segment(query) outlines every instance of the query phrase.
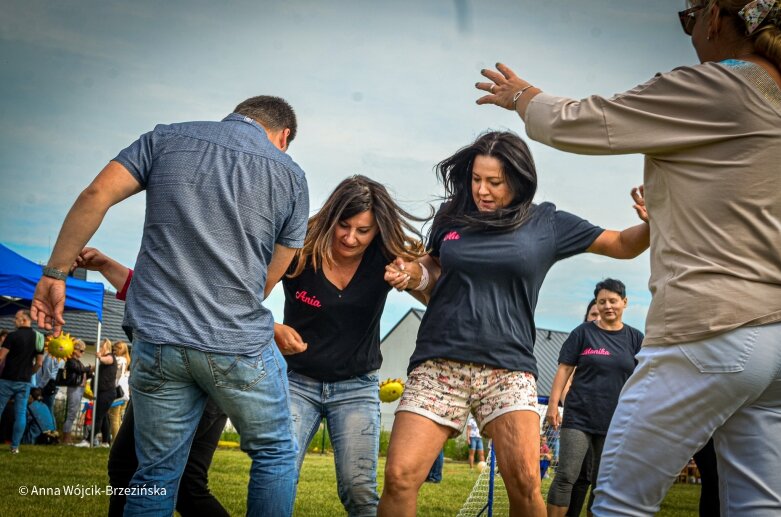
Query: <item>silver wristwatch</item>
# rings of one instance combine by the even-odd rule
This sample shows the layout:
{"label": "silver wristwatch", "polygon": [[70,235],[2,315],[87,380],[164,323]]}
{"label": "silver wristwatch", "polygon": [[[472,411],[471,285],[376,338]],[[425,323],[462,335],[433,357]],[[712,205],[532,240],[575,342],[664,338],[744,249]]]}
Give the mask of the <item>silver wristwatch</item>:
{"label": "silver wristwatch", "polygon": [[53,267],[45,266],[42,272],[43,276],[53,278],[58,280],[65,281],[68,277],[67,273],[65,273]]}

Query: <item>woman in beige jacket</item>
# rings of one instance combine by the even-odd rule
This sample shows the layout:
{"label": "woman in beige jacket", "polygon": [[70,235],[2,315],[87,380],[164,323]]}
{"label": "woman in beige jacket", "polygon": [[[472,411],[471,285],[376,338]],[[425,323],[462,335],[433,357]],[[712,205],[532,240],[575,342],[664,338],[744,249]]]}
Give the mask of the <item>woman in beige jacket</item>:
{"label": "woman in beige jacket", "polygon": [[611,99],[595,95],[579,101],[544,93],[502,65],[482,73],[489,81],[475,85],[488,93],[477,104],[494,104],[519,113],[531,138],[565,151],[586,154],[645,154],[645,194],[651,229],[651,304],[647,318],[646,336],[638,367],[624,388],[605,443],[594,515],[647,515],[656,512],[668,488],[692,454],[714,436],[722,485],[722,509],[731,515],[779,515],[781,504],[781,358],[781,0],[692,0],[679,15],[685,33],[691,36],[701,65],[674,69]]}

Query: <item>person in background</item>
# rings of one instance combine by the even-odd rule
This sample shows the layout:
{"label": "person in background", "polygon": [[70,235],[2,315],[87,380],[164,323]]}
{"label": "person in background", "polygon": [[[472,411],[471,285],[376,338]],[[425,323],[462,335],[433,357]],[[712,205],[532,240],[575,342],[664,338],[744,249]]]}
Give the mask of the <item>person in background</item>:
{"label": "person in background", "polygon": [[484,448],[478,425],[473,416],[470,414],[467,420],[467,427],[468,449],[469,447],[468,457],[470,468],[474,468],[475,462],[475,455],[477,454],[478,458],[478,462],[485,462]]}
{"label": "person in background", "polygon": [[[548,493],[548,517],[564,516],[570,504],[570,495],[588,450],[592,455],[592,481],[597,479],[602,448],[622,387],[633,371],[636,364],[635,356],[640,350],[644,334],[623,322],[623,313],[627,305],[626,288],[621,281],[609,278],[597,283],[594,293],[600,315],[598,320],[584,323],[572,331],[562,346],[559,356],[559,367],[554,379],[546,418],[546,422],[557,430],[561,426],[559,460],[556,475]],[[566,383],[574,371],[575,378],[564,405],[563,420],[559,418],[558,404]]]}
{"label": "person in background", "polygon": [[116,385],[122,388],[122,396],[119,404],[115,401],[109,409],[109,416],[112,440],[117,436],[121,422],[124,416],[129,398],[130,389],[128,383],[131,358],[128,349],[128,344],[124,341],[118,341],[113,344],[112,350],[117,362]]}
{"label": "person in background", "polygon": [[[95,420],[93,429],[96,436],[99,429],[101,436],[100,446],[109,447],[111,442],[110,427],[108,416],[108,411],[115,398],[116,392],[116,379],[117,365],[112,349],[112,342],[105,337],[98,348],[97,357],[98,362],[97,389],[92,389],[95,395],[94,416]],[[88,438],[76,446],[89,446],[89,436]],[[93,445],[97,446],[97,439]]]}
{"label": "person in background", "polygon": [[83,364],[81,360],[86,349],[86,345],[81,339],[74,339],[74,348],[72,356],[65,361],[66,403],[66,415],[63,427],[63,436],[62,443],[68,445],[73,443],[73,427],[82,409],[82,399],[87,379],[90,374],[90,369]]}
{"label": "person in background", "polygon": [[[573,485],[570,498],[570,503],[566,515],[568,517],[579,517],[584,503],[586,499],[591,482],[591,473],[593,465],[593,455],[590,447],[584,459],[577,479]],[[595,299],[592,299],[587,306],[583,322],[589,322],[599,320],[599,312]],[[572,373],[561,396],[560,405],[564,405],[574,377],[576,368]],[[590,504],[593,504],[593,498],[590,498]]]}
{"label": "person in background", "polygon": [[8,334],[0,349],[0,364],[5,365],[0,376],[0,416],[8,401],[14,399],[15,416],[10,450],[11,454],[18,454],[21,441],[26,427],[27,415],[27,404],[31,386],[30,382],[33,375],[41,368],[43,361],[43,344],[36,333],[31,327],[32,320],[29,312],[25,310],[19,310],[15,315],[15,323],[17,330]]}
{"label": "person in background", "polygon": [[43,400],[42,390],[39,388],[34,388],[30,390],[29,402],[27,410],[28,414],[28,420],[27,427],[24,434],[23,443],[28,444],[35,444],[42,433],[55,431],[56,427],[53,415]]}
{"label": "person in background", "polygon": [[37,387],[41,390],[42,401],[48,407],[50,412],[54,415],[54,405],[57,393],[59,389],[55,383],[58,372],[64,365],[64,361],[49,354],[48,350],[45,350],[42,367],[38,375]]}
{"label": "person in background", "polygon": [[442,450],[437,457],[432,466],[424,482],[437,484],[441,482],[442,480],[444,461],[444,450]]}

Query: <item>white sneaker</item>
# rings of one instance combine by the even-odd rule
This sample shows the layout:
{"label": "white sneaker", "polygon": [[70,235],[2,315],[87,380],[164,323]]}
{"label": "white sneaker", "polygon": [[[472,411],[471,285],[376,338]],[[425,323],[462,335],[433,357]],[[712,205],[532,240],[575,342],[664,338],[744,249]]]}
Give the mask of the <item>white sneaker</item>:
{"label": "white sneaker", "polygon": [[88,440],[82,440],[81,442],[74,444],[75,447],[79,447],[83,448],[86,447],[90,447],[90,444]]}
{"label": "white sneaker", "polygon": [[110,444],[105,442],[101,442],[99,446],[99,447],[104,448],[110,448],[111,446]]}

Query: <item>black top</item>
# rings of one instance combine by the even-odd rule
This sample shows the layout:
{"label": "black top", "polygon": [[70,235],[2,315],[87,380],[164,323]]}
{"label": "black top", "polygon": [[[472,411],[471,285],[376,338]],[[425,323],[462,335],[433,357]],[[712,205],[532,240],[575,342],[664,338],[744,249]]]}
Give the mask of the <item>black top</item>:
{"label": "black top", "polygon": [[297,331],[308,345],[307,351],[285,357],[290,370],[308,377],[324,382],[332,382],[346,379],[378,369],[382,362],[380,347],[380,318],[391,287],[384,280],[384,268],[391,260],[384,255],[380,238],[376,237],[365,251],[360,264],[349,284],[341,291],[328,281],[321,268],[316,273],[310,264],[295,278],[284,277],[282,281],[285,295],[284,323]]}
{"label": "black top", "polygon": [[116,356],[112,353],[111,355],[115,361],[111,364],[105,364],[99,361],[98,362],[99,366],[98,375],[99,391],[103,392],[115,390],[116,384],[116,377],[117,367]]}
{"label": "black top", "polygon": [[589,433],[605,435],[616,407],[621,389],[633,371],[636,364],[635,356],[639,351],[644,337],[642,332],[625,324],[621,330],[613,331],[601,329],[595,322],[587,322],[574,329],[562,346],[559,357],[559,363],[576,366],[575,376],[565,401],[562,427],[577,429]]}
{"label": "black top", "polygon": [[518,229],[501,233],[443,227],[432,233],[430,244],[432,256],[439,257],[442,271],[420,326],[416,348],[411,358],[408,373],[417,365],[429,359],[440,358],[480,364],[517,371],[525,371],[537,375],[536,361],[533,355],[535,337],[534,314],[540,288],[549,269],[557,261],[585,251],[601,233],[602,229],[570,213],[558,211],[552,203],[543,203],[533,207],[528,220]]}
{"label": "black top", "polygon": [[33,369],[36,355],[42,355],[42,352],[36,352],[36,335],[34,330],[30,327],[22,327],[17,330],[8,334],[2,346],[9,350],[5,359],[5,364],[0,378],[11,381],[30,381],[33,373]]}
{"label": "black top", "polygon": [[74,382],[69,382],[67,386],[80,386],[84,379],[89,373],[89,369],[78,359],[72,356],[65,362],[66,378]]}

